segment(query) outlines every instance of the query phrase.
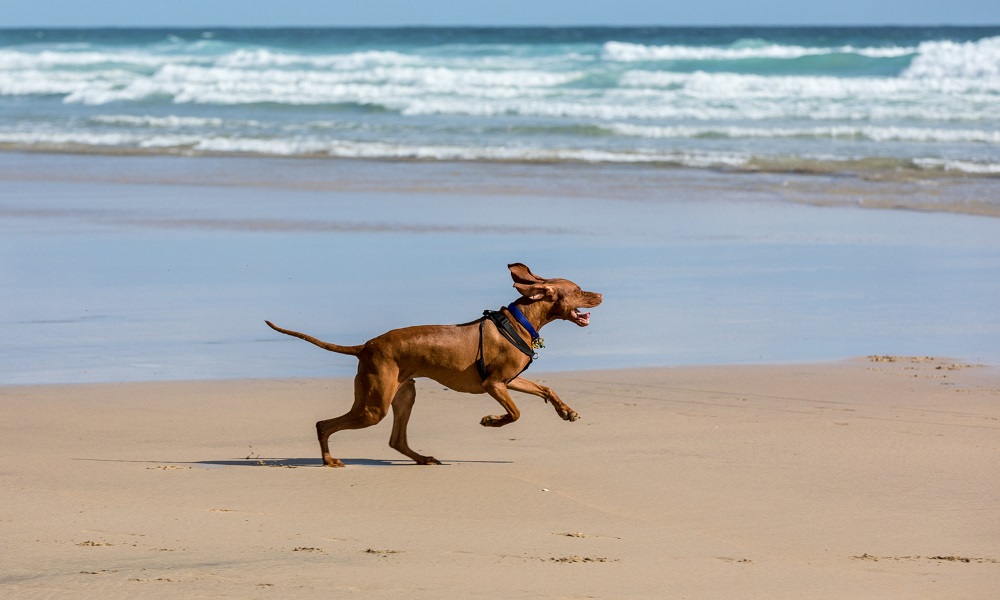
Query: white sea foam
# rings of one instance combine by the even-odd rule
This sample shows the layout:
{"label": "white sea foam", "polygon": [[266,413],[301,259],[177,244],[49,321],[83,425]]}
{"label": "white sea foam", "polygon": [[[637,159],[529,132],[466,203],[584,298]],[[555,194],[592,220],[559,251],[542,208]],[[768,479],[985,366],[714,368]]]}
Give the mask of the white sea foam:
{"label": "white sea foam", "polygon": [[33,69],[24,70],[0,71],[0,95],[20,96],[33,95],[69,95],[81,90],[92,89],[107,89],[127,85],[136,79],[134,75],[122,70],[104,70],[97,72],[70,71],[66,72],[52,72]]}
{"label": "white sea foam", "polygon": [[721,94],[734,98],[753,96],[797,97],[806,96],[831,98],[842,97],[874,96],[881,97],[897,94],[913,95],[923,93],[937,93],[956,94],[977,93],[1000,94],[1000,80],[965,78],[946,78],[926,80],[911,78],[867,77],[842,78],[830,76],[766,76],[749,74],[696,72],[684,73],[637,70],[631,70],[622,74],[619,83],[622,87],[638,89],[683,89],[686,93],[701,94],[715,97]]}
{"label": "white sea foam", "polygon": [[566,161],[604,163],[658,163],[697,167],[742,166],[750,159],[735,153],[659,151],[609,151],[581,148],[566,148],[511,146],[466,146],[442,144],[418,145],[381,142],[364,142],[304,137],[280,139],[185,135],[159,135],[148,137],[138,134],[78,132],[22,132],[0,131],[0,144],[16,144],[26,147],[106,147],[185,152],[238,154],[243,153],[279,156],[308,156],[323,155],[342,158],[378,158],[475,161],[486,160],[539,162]]}
{"label": "white sea foam", "polygon": [[619,123],[607,127],[611,132],[618,135],[657,139],[726,138],[736,139],[747,138],[779,139],[784,138],[800,138],[861,139],[882,142],[888,141],[961,143],[966,142],[1000,144],[1000,130],[924,128],[887,126],[853,126],[845,125],[791,128],[787,127],[695,126],[651,126]]}
{"label": "white sea foam", "polygon": [[16,50],[5,49],[0,51],[0,70],[17,69],[44,69],[88,67],[104,65],[109,66],[136,66],[150,68],[160,67],[166,64],[181,63],[202,62],[208,59],[187,55],[174,55],[137,51],[120,51],[108,52],[96,51],[78,52],[62,50],[47,50],[39,52],[27,52]]}
{"label": "white sea foam", "polygon": [[603,45],[601,56],[604,60],[624,62],[651,61],[688,61],[766,59],[794,59],[809,56],[816,56],[834,54],[853,54],[876,58],[886,58],[906,56],[917,52],[917,48],[899,47],[856,48],[852,46],[830,47],[806,47],[791,45],[771,44],[749,47],[717,47],[669,45],[657,46],[611,41]]}
{"label": "white sea foam", "polygon": [[959,43],[950,41],[931,41],[920,43],[918,50],[918,55],[903,73],[901,77],[915,79],[988,79],[995,80],[1000,79],[1000,37],[991,37],[972,42]]}
{"label": "white sea foam", "polygon": [[170,128],[203,128],[236,127],[242,128],[259,126],[260,122],[251,120],[229,121],[219,118],[186,117],[171,115],[159,117],[155,116],[115,115],[96,115],[89,118],[91,122],[104,125],[117,125],[131,127]]}
{"label": "white sea foam", "polygon": [[[903,162],[923,155],[922,168],[993,175],[1000,150],[1000,36],[968,42],[928,41],[912,46],[881,46],[874,35],[871,45],[811,47],[747,39],[727,46],[649,45],[621,42],[555,45],[475,44],[409,49],[404,45],[375,49],[312,45],[311,50],[213,40],[166,40],[118,47],[89,44],[23,45],[0,50],[0,143],[14,146],[95,148],[173,153],[225,153],[459,160],[645,162],[694,166],[742,166],[754,158],[813,155],[827,162],[886,154]],[[866,57],[880,70],[908,68],[898,76],[838,76],[839,62],[821,57],[847,54]],[[736,73],[757,60],[793,60],[806,57],[818,75]],[[667,61],[730,61],[724,72],[693,71],[677,72]],[[819,156],[833,147],[842,157]]]}
{"label": "white sea foam", "polygon": [[341,54],[313,55],[296,54],[272,51],[267,49],[238,49],[215,60],[215,66],[232,68],[253,69],[280,67],[284,68],[293,66],[331,69],[356,70],[384,66],[411,65],[418,64],[422,61],[417,57],[392,51],[373,50]]}
{"label": "white sea foam", "polygon": [[[431,93],[473,98],[508,98],[538,95],[577,79],[579,73],[549,73],[533,71],[488,72],[439,68],[381,68],[360,72],[279,70],[273,69],[250,71],[238,69],[184,65],[166,65],[150,77],[133,77],[125,82],[120,79],[111,81],[77,80],[60,88],[68,91],[65,101],[70,103],[97,104],[125,101],[135,101],[157,96],[167,96],[180,103],[221,104],[225,105],[270,102],[294,105],[315,104],[333,104],[349,102],[376,103],[384,99],[418,97]],[[389,100],[387,106],[401,108],[400,103]]]}
{"label": "white sea foam", "polygon": [[137,147],[143,141],[144,137],[140,135],[119,132],[115,133],[109,132],[105,133],[73,131],[59,132],[41,130],[33,131],[0,131],[0,144],[9,144],[27,147],[42,146],[59,146],[106,147],[123,147],[130,146]]}
{"label": "white sea foam", "polygon": [[954,171],[966,173],[985,175],[1000,174],[1000,163],[979,162],[963,160],[944,159],[918,158],[913,161],[917,166],[927,169],[942,169],[946,171]]}
{"label": "white sea foam", "polygon": [[[116,133],[33,131],[0,131],[0,144],[31,148],[108,148],[166,152],[170,153],[247,154],[278,156],[326,156],[344,158],[491,161],[621,163],[661,164],[698,168],[736,168],[748,166],[756,162],[767,164],[783,157],[756,156],[737,152],[720,152],[665,150],[605,150],[561,147],[433,144],[421,145],[398,143],[353,141],[313,137],[301,137],[270,139],[237,136],[231,137],[182,134],[169,134],[148,136],[136,133]],[[982,175],[1000,174],[1000,162],[931,158],[916,158],[911,162],[919,168]],[[829,155],[808,155],[803,158],[834,166],[839,162],[851,161],[855,158]]]}

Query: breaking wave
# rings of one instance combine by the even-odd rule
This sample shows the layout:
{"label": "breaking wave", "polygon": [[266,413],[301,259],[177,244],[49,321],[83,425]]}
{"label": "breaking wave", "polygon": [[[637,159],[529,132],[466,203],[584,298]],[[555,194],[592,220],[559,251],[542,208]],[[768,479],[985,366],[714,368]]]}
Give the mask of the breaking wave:
{"label": "breaking wave", "polygon": [[144,30],[29,34],[0,30],[0,143],[6,148],[187,153],[249,153],[270,155],[461,160],[625,162],[744,169],[761,164],[789,164],[790,156],[837,165],[870,160],[915,169],[994,175],[1000,160],[1000,29],[879,30],[568,30],[313,31],[251,30],[163,33]]}

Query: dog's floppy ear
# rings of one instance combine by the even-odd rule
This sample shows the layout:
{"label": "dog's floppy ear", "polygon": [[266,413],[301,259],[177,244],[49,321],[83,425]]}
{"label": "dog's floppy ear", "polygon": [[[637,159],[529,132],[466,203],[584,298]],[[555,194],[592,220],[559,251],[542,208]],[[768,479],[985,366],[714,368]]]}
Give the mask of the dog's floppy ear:
{"label": "dog's floppy ear", "polygon": [[554,295],[554,288],[550,285],[542,283],[529,285],[527,284],[515,283],[513,287],[523,296],[531,300],[553,299]]}
{"label": "dog's floppy ear", "polygon": [[528,267],[521,263],[513,263],[508,265],[512,278],[515,283],[516,288],[518,284],[531,285],[540,283],[544,281],[544,279],[532,273]]}

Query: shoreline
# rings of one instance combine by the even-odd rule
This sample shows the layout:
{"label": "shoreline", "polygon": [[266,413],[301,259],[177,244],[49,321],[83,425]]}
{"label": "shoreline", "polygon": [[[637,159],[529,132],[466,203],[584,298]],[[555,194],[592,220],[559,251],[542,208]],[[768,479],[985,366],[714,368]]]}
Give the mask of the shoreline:
{"label": "shoreline", "polygon": [[[1000,482],[993,476],[1000,446],[1000,371],[927,357],[872,357],[834,363],[757,366],[716,366],[542,374],[533,378],[551,387],[583,418],[567,424],[539,399],[516,393],[522,419],[500,429],[481,428],[477,420],[499,408],[488,397],[453,393],[420,379],[409,437],[414,449],[436,455],[444,466],[419,467],[387,446],[391,416],[376,427],[333,435],[330,445],[347,469],[321,467],[312,423],[348,409],[352,384],[347,379],[297,379],[0,387],[6,417],[0,439],[0,548],[5,558],[0,587],[6,598],[142,595],[162,599],[203,595],[253,598],[353,591],[372,598],[413,597],[649,597],[856,598],[893,592],[899,597],[991,599],[1000,581],[1000,560],[995,543]],[[466,575],[515,568],[519,576],[473,585]]]}
{"label": "shoreline", "polygon": [[[276,187],[314,191],[470,194],[573,197],[632,200],[658,195],[666,185],[723,194],[737,186],[747,200],[819,207],[848,207],[879,210],[908,210],[1000,218],[1000,202],[996,198],[1000,175],[941,171],[866,168],[862,165],[840,169],[821,169],[766,167],[728,168],[636,163],[594,163],[583,161],[542,162],[518,161],[260,155],[244,153],[216,153],[192,154],[126,150],[84,151],[0,149],[0,156],[12,159],[0,162],[0,182],[45,180],[138,185],[205,185],[229,187]],[[110,161],[110,165],[131,162],[138,166],[128,169],[109,169],[101,165]],[[382,175],[389,167],[395,171],[393,180],[386,180]],[[232,177],[234,171],[252,175],[249,179]],[[52,174],[52,162],[57,164],[60,172]]]}
{"label": "shoreline", "polygon": [[[903,355],[873,354],[871,355],[813,359],[679,364],[643,364],[611,367],[571,368],[556,370],[547,370],[533,366],[523,374],[529,379],[536,380],[548,377],[571,378],[596,373],[604,373],[623,376],[629,373],[651,373],[689,370],[760,369],[806,367],[829,367],[865,363],[910,363],[914,364],[931,363],[941,366],[941,370],[965,369],[975,369],[986,373],[993,371],[1000,374],[1000,362],[984,361],[974,357],[930,355]],[[282,376],[244,376],[155,379],[118,379],[45,382],[0,383],[0,392],[28,389],[87,387],[162,385],[218,385],[260,382],[295,382],[300,383],[349,382],[354,380],[354,363],[349,372],[330,375]],[[426,385],[439,385],[428,378],[417,378]],[[520,396],[526,400],[530,396]]]}

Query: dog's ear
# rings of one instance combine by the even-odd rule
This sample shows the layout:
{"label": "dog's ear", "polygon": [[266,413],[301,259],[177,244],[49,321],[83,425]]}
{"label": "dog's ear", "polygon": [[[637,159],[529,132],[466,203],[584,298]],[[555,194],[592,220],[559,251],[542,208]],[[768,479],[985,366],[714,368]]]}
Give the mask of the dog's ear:
{"label": "dog's ear", "polygon": [[554,299],[555,291],[553,286],[544,284],[530,284],[515,283],[514,286],[521,295],[531,300]]}
{"label": "dog's ear", "polygon": [[531,272],[527,266],[521,263],[513,263],[508,265],[512,278],[515,283],[515,288],[518,284],[531,285],[541,283],[545,280]]}

